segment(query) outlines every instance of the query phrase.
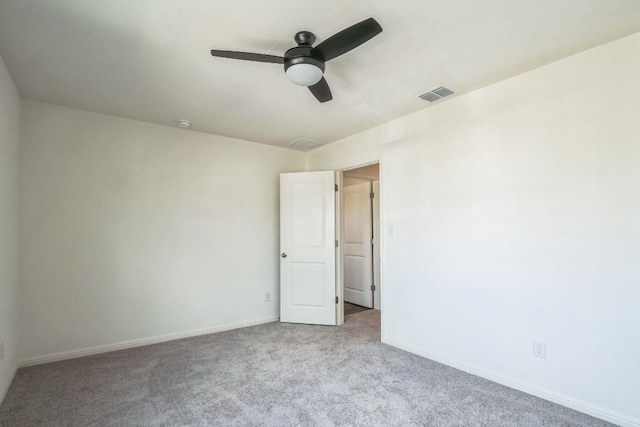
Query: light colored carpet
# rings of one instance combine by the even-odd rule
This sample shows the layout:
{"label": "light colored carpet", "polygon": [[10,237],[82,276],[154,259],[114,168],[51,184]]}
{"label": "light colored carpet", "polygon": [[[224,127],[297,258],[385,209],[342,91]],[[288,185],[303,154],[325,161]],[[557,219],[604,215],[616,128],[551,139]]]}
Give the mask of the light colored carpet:
{"label": "light colored carpet", "polygon": [[405,426],[604,426],[608,423],[380,343],[380,313],[374,309],[348,316],[344,326],[330,327],[274,323],[50,364],[20,369],[0,410],[1,426]]}

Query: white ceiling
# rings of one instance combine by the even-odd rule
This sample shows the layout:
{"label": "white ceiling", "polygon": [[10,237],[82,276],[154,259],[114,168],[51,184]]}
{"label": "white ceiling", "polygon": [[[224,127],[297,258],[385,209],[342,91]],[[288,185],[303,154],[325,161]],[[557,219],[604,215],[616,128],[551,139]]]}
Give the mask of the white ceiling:
{"label": "white ceiling", "polygon": [[[194,130],[282,146],[302,137],[328,143],[429,106],[416,95],[443,84],[459,95],[598,45],[640,31],[640,0],[351,0],[302,1],[298,0],[192,0],[188,1],[162,0],[0,0],[0,51],[22,97],[128,118],[174,126],[179,118],[191,119]],[[327,63],[325,75],[335,99],[320,105],[306,88],[293,85],[286,78],[281,65],[215,58],[209,55],[209,49],[237,50],[279,55],[295,45],[293,37],[298,30],[310,30],[316,34],[318,43],[344,28],[371,16],[384,28],[382,33],[358,48]]]}

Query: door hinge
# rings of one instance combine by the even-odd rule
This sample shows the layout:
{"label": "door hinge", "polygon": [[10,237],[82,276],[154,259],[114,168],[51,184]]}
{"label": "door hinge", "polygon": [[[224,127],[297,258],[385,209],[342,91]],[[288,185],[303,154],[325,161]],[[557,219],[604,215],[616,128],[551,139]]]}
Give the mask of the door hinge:
{"label": "door hinge", "polygon": [[375,196],[373,192],[370,193],[370,197],[372,200]]}
{"label": "door hinge", "polygon": [[335,240],[335,247],[338,248],[339,246],[339,241],[337,240]]}
{"label": "door hinge", "polygon": [[338,184],[335,184],[335,190],[337,193],[338,189]]}
{"label": "door hinge", "polygon": [[373,238],[370,239],[370,244],[373,245],[375,245],[375,239]]}
{"label": "door hinge", "polygon": [[335,298],[336,304],[340,303],[339,302],[339,298],[337,295]]}
{"label": "door hinge", "polygon": [[375,291],[376,289],[375,285],[372,284],[371,287],[371,291]]}

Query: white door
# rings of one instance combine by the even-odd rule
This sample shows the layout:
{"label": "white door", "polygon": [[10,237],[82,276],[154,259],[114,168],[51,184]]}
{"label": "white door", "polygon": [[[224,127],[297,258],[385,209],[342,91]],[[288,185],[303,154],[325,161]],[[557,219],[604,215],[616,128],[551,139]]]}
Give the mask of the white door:
{"label": "white door", "polygon": [[282,322],[331,325],[336,325],[335,249],[335,188],[333,171],[294,173],[281,174],[280,187],[281,251],[281,313],[280,317]]}
{"label": "white door", "polygon": [[359,184],[352,185],[344,188],[344,223],[343,227],[344,237],[343,254],[344,286],[344,297],[345,301],[365,307],[373,308],[372,273],[372,207],[370,195],[371,191],[371,182],[364,182]]}

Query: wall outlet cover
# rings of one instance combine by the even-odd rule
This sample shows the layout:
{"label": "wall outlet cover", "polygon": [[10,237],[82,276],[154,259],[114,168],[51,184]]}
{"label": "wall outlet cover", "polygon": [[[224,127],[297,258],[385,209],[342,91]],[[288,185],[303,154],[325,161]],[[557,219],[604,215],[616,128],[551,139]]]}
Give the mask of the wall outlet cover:
{"label": "wall outlet cover", "polygon": [[533,356],[541,358],[546,358],[546,342],[539,340],[535,340],[534,338],[533,345]]}

